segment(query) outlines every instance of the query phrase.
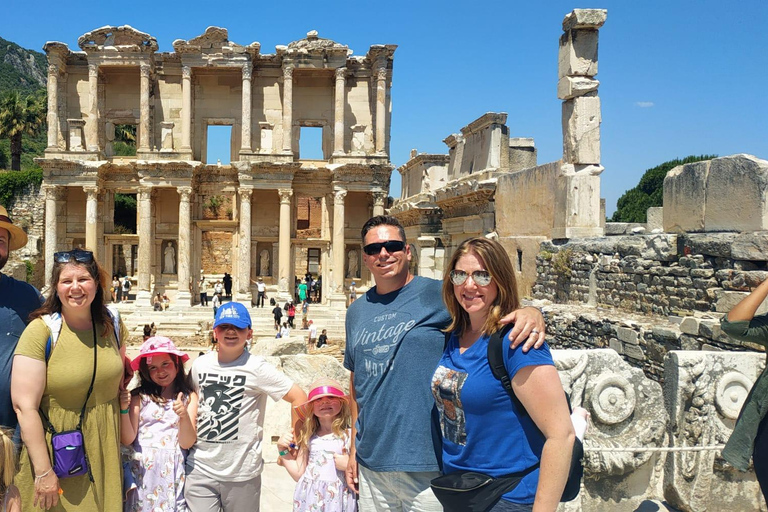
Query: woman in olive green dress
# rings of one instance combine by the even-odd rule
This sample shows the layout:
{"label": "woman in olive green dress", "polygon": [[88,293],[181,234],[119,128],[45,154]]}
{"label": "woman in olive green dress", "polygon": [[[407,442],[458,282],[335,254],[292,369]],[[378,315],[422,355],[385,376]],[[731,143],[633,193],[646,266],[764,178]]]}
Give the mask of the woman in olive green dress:
{"label": "woman in olive green dress", "polygon": [[[20,472],[15,479],[21,493],[23,510],[90,511],[122,511],[122,482],[119,439],[119,389],[122,383],[124,347],[116,341],[113,317],[106,307],[108,279],[90,251],[77,250],[55,253],[50,292],[43,306],[31,315],[33,319],[20,338],[13,362],[11,393],[14,406],[18,414],[23,444]],[[88,398],[82,427],[85,449],[93,480],[87,474],[59,479],[53,470],[51,460],[51,436],[44,427],[39,410],[45,412],[56,432],[72,430],[77,426],[92,378],[93,390]],[[61,331],[47,358],[46,347],[51,332],[42,315],[61,314]],[[127,339],[127,330],[120,321],[119,330],[121,339]],[[96,346],[96,361],[94,378],[94,342]]]}

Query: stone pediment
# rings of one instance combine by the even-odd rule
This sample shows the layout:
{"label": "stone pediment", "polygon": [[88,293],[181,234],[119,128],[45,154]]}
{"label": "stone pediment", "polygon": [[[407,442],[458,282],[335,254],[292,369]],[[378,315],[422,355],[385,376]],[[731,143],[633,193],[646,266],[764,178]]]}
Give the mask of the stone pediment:
{"label": "stone pediment", "polygon": [[155,52],[159,48],[156,39],[148,34],[137,30],[128,25],[118,26],[105,26],[84,34],[78,38],[78,46],[85,51],[98,51],[108,48],[114,48],[119,51],[138,52]]}
{"label": "stone pediment", "polygon": [[329,39],[318,37],[318,32],[315,30],[308,32],[306,38],[291,42],[287,47],[289,53],[293,50],[298,52],[315,53],[322,53],[328,51],[335,52],[344,52],[344,54],[350,54],[353,52],[346,46]]}
{"label": "stone pediment", "polygon": [[228,39],[228,30],[221,27],[211,26],[206,29],[204,33],[189,40],[178,39],[173,42],[174,50],[178,53],[211,53],[232,54],[245,53],[258,54],[260,49],[260,43],[254,42],[247,46],[243,46],[233,42]]}

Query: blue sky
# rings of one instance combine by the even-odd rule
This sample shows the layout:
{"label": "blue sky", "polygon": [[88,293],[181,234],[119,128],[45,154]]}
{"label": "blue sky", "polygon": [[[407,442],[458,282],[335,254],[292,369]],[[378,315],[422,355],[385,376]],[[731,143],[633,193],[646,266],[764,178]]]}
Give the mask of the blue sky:
{"label": "blue sky", "polygon": [[[0,37],[38,51],[47,40],[63,41],[76,50],[78,36],[100,26],[129,24],[156,37],[162,51],[171,51],[173,39],[197,37],[211,24],[228,28],[230,40],[244,45],[258,40],[264,53],[274,53],[274,46],[305,37],[309,29],[348,46],[358,55],[365,54],[371,44],[395,44],[391,161],[398,167],[407,161],[411,148],[430,153],[448,153],[442,140],[487,111],[507,112],[511,136],[534,137],[540,164],[559,159],[562,155],[561,102],[556,96],[558,43],[563,16],[575,8],[607,8],[609,17],[600,32],[599,63],[600,96],[602,101],[602,196],[606,198],[609,216],[620,194],[636,185],[645,170],[672,158],[708,153],[722,155],[749,153],[768,160],[768,110],[765,96],[768,83],[768,43],[764,29],[768,20],[768,3],[764,0],[715,1],[705,0],[614,0],[579,3],[564,1],[399,1],[325,1],[277,2],[155,1],[71,3],[58,1],[4,2]],[[392,196],[400,196],[399,172],[393,172]]]}

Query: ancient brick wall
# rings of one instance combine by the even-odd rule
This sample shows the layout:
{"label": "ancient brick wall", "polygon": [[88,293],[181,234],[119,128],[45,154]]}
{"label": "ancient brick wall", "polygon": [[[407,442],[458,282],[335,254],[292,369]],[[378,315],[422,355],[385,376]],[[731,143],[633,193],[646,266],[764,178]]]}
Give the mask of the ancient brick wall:
{"label": "ancient brick wall", "polygon": [[28,242],[26,246],[20,249],[10,252],[8,262],[3,272],[13,276],[18,279],[26,279],[26,266],[23,261],[31,261],[33,268],[33,274],[30,282],[39,288],[44,284],[43,244],[45,227],[45,201],[39,185],[30,184],[20,193],[15,196],[13,202],[7,208],[14,223],[22,227],[28,235]]}

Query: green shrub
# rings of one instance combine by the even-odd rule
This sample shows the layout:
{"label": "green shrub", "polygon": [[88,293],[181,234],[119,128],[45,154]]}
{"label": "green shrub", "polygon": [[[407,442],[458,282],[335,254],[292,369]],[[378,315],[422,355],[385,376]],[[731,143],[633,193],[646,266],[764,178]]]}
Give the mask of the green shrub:
{"label": "green shrub", "polygon": [[30,169],[19,171],[0,171],[0,203],[8,209],[11,205],[15,196],[21,194],[27,186],[32,185],[39,186],[42,182],[42,171],[38,169]]}

